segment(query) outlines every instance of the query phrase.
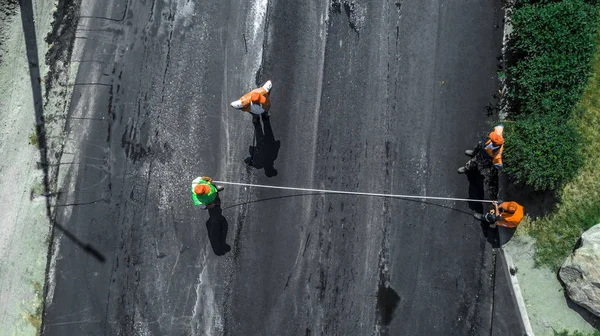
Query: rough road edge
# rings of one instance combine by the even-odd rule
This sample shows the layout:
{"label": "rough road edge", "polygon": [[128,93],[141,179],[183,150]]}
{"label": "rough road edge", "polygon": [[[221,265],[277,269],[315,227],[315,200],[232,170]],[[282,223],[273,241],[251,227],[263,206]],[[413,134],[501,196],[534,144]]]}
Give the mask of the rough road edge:
{"label": "rough road edge", "polygon": [[[501,246],[500,250],[506,262],[513,294],[516,300],[523,327],[527,336],[534,336],[534,334],[523,297],[520,288],[516,274],[513,274],[513,270],[515,270],[515,266],[513,261],[509,254]],[[510,20],[510,16],[512,12],[512,8],[514,4],[514,0],[506,0],[504,4],[504,23],[502,47],[502,63],[503,71],[506,71],[506,53],[509,37],[512,31],[512,26]],[[505,78],[501,78],[502,90],[501,95],[502,99],[501,108],[499,112],[499,117],[500,121],[504,120],[507,116],[509,107],[506,101],[505,96],[507,92],[507,87]],[[507,179],[502,177],[498,183],[506,184]],[[500,190],[506,190],[506,186],[500,186]]]}
{"label": "rough road edge", "polygon": [[[44,111],[49,109],[48,103],[54,98],[62,102],[54,107],[64,115],[64,122],[60,122],[54,127],[49,127],[49,132],[54,135],[58,132],[58,141],[51,146],[54,155],[49,155],[56,164],[51,174],[51,187],[56,190],[56,196],[52,201],[52,206],[55,206],[61,192],[57,189],[61,184],[60,177],[60,163],[62,159],[67,139],[63,136],[68,126],[68,119],[74,83],[78,70],[78,65],[73,67],[71,61],[75,43],[75,31],[78,25],[81,0],[56,0],[51,29],[44,41],[51,46],[45,54],[43,59],[48,68],[44,78]],[[54,277],[54,266],[56,262],[55,250],[59,249],[60,244],[53,244],[56,234],[56,207],[49,218],[51,227],[49,234],[42,304],[41,323],[39,330],[40,335],[44,334],[48,292],[53,293],[54,286],[50,279]]]}

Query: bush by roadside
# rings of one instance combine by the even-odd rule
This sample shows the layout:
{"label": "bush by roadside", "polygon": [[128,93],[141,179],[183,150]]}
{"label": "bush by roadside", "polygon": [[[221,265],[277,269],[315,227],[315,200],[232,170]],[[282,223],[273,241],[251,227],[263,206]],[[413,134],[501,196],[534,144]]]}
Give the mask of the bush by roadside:
{"label": "bush by roadside", "polygon": [[554,189],[559,188],[563,181],[568,181],[575,177],[583,161],[579,148],[582,138],[572,122],[565,121],[560,114],[552,112],[544,115],[527,115],[519,118],[513,122],[506,125],[507,130],[505,147],[507,153],[505,161],[506,171],[519,182],[528,184],[538,190]]}
{"label": "bush by roadside", "polygon": [[523,232],[526,232],[536,238],[536,251],[535,260],[538,265],[545,265],[557,270],[573,249],[581,234],[594,225],[600,223],[600,138],[598,134],[600,127],[600,43],[597,47],[593,62],[593,73],[577,106],[577,112],[571,122],[577,130],[581,137],[581,145],[580,150],[583,160],[583,164],[576,177],[559,190],[560,204],[552,213],[545,217],[524,222]]}
{"label": "bush by roadside", "polygon": [[557,189],[576,175],[583,162],[579,149],[581,141],[578,130],[572,122],[574,107],[581,96],[590,73],[590,62],[595,49],[596,28],[598,24],[598,6],[595,1],[573,0],[552,1],[544,0],[520,0],[516,5],[511,16],[513,31],[510,40],[506,78],[508,86],[507,97],[511,107],[510,121],[506,126],[506,172],[518,182],[533,186],[537,190]]}
{"label": "bush by roadside", "polygon": [[600,331],[596,331],[593,333],[585,333],[577,331],[575,331],[571,333],[567,331],[564,331],[560,332],[554,331],[554,336],[600,336]]}

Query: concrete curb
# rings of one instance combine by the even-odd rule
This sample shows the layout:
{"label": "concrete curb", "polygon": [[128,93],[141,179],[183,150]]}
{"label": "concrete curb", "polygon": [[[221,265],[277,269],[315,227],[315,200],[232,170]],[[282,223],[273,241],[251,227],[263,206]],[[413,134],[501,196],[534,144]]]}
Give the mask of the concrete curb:
{"label": "concrete curb", "polygon": [[516,275],[516,273],[514,273],[515,267],[511,257],[502,247],[500,250],[503,255],[507,265],[507,269],[509,273],[509,278],[510,278],[514,296],[516,300],[520,315],[522,324],[525,330],[525,336],[534,336],[534,334],[528,315],[525,304]]}

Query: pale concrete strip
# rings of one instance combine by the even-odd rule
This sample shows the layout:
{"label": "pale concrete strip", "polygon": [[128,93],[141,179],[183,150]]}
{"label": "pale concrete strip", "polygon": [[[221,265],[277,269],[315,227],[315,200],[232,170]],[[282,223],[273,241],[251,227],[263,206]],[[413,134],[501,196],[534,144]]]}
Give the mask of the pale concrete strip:
{"label": "pale concrete strip", "polygon": [[510,279],[512,285],[513,293],[515,297],[520,314],[521,319],[527,336],[533,336],[534,334],[529,318],[526,307],[520,288],[518,280],[514,271],[515,267],[512,259],[509,254],[505,252],[504,248],[499,248],[504,257],[506,261],[508,268]]}

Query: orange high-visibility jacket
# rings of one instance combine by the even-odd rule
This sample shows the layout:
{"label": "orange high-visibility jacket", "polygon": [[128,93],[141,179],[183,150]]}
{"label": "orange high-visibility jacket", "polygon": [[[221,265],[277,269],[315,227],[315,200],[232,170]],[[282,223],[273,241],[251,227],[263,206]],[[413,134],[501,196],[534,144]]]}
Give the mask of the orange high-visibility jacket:
{"label": "orange high-visibility jacket", "polygon": [[[251,103],[260,104],[263,109],[268,112],[271,104],[270,103],[269,94],[264,88],[260,87],[249,92],[239,98],[243,106],[241,110],[246,112],[250,112],[251,108]],[[265,98],[266,102],[262,104],[257,100],[253,101],[251,97],[254,92],[258,93]]]}
{"label": "orange high-visibility jacket", "polygon": [[[502,168],[503,164],[502,165],[502,160],[503,144],[499,146],[495,146],[489,138],[485,144],[484,150],[492,159],[494,166],[498,168]],[[502,135],[503,131],[503,125],[499,125],[495,127],[494,126],[494,130],[497,134]]]}
{"label": "orange high-visibility jacket", "polygon": [[[516,228],[520,223],[520,222],[524,216],[524,208],[516,202],[504,202],[499,205],[499,209],[501,217],[497,220],[497,225],[509,228]],[[516,207],[515,213],[509,213],[507,210],[512,206]]]}

